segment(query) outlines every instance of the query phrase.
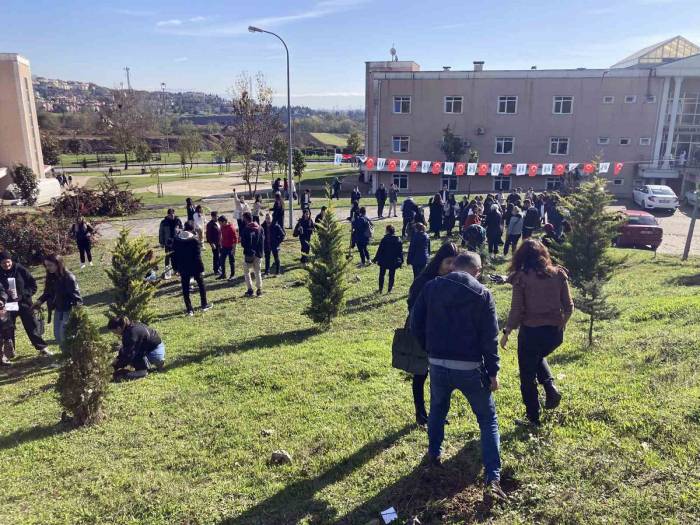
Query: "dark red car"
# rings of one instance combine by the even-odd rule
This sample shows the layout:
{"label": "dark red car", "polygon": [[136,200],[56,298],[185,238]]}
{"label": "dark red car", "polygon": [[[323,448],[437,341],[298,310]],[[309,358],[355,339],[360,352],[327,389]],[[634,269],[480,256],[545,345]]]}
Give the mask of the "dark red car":
{"label": "dark red car", "polygon": [[642,246],[649,246],[655,251],[662,242],[663,230],[655,217],[646,211],[634,210],[625,210],[623,213],[627,221],[619,227],[619,234],[614,243],[618,246],[629,246],[633,247]]}

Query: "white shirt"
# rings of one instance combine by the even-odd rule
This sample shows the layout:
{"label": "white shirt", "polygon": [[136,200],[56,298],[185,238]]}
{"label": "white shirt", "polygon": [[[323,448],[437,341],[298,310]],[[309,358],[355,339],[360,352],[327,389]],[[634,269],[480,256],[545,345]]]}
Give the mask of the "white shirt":
{"label": "white shirt", "polygon": [[194,216],[193,217],[195,228],[202,230],[204,229],[205,224],[205,220],[202,214],[195,212]]}

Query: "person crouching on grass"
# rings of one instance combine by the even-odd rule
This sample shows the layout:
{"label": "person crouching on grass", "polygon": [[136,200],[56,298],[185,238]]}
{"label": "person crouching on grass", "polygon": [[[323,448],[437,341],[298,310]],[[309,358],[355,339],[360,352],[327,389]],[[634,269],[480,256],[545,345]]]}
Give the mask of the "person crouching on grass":
{"label": "person crouching on grass", "polygon": [[396,269],[400,268],[404,261],[402,243],[395,233],[395,228],[391,225],[386,225],[386,233],[382,240],[381,240],[373,261],[379,265],[379,270],[378,293],[382,294],[384,283],[385,274],[388,270],[389,276],[387,293],[391,292],[394,286],[395,274]]}
{"label": "person crouching on grass", "polygon": [[[144,378],[148,375],[149,369],[162,370],[165,362],[165,346],[157,331],[142,323],[131,321],[127,316],[120,316],[109,320],[106,328],[121,338],[121,345],[117,357],[112,364],[114,369],[113,380],[118,381]],[[132,372],[128,367],[133,368]]]}

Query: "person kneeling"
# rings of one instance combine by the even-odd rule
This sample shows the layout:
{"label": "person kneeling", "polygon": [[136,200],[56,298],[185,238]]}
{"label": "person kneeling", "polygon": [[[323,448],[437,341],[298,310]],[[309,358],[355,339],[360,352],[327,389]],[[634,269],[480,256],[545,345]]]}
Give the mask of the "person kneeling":
{"label": "person kneeling", "polygon": [[142,323],[131,321],[127,316],[120,316],[109,320],[107,328],[120,337],[122,342],[117,357],[113,363],[114,372],[113,379],[117,381],[143,378],[148,375],[149,370],[163,370],[165,359],[165,346],[157,331]]}

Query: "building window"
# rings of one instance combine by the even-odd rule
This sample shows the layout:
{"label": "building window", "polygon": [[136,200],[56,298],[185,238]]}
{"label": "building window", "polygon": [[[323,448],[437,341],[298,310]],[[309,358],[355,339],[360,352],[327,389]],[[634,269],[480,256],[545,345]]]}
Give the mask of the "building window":
{"label": "building window", "polygon": [[518,96],[500,96],[498,100],[498,114],[513,114],[517,113],[517,104]]}
{"label": "building window", "polygon": [[493,178],[494,181],[493,190],[499,192],[503,192],[510,191],[511,185],[511,178],[507,176],[499,176]]}
{"label": "building window", "polygon": [[409,148],[410,138],[409,136],[392,136],[392,152],[396,153],[400,153],[409,152]]}
{"label": "building window", "polygon": [[462,107],[463,97],[459,96],[446,96],[444,104],[445,109],[445,113],[454,113],[458,114],[462,113]]}
{"label": "building window", "polygon": [[394,102],[393,113],[402,113],[407,114],[411,112],[411,96],[394,96]]}
{"label": "building window", "polygon": [[603,104],[613,104],[615,99],[615,97],[613,96],[604,96],[603,99]]}
{"label": "building window", "polygon": [[640,137],[639,141],[639,145],[642,146],[649,146],[651,143],[651,138],[649,137]]}
{"label": "building window", "polygon": [[457,191],[457,176],[451,175],[453,176],[447,175],[442,175],[441,180],[441,188],[446,185],[449,191]]}
{"label": "building window", "polygon": [[573,110],[573,96],[553,96],[553,114],[572,114]]}
{"label": "building window", "polygon": [[624,181],[623,179],[617,178],[612,181],[613,183],[613,185],[619,186],[623,185]]}
{"label": "building window", "polygon": [[636,103],[637,99],[638,98],[634,95],[627,95],[626,97],[625,95],[624,102],[627,104]]}
{"label": "building window", "polygon": [[408,189],[408,175],[405,173],[393,173],[393,182],[399,190],[404,190]]}
{"label": "building window", "polygon": [[622,146],[627,146],[631,144],[631,139],[629,138],[623,137],[619,139],[619,145]]}
{"label": "building window", "polygon": [[548,191],[557,191],[560,189],[561,185],[561,177],[550,177],[546,179],[545,184],[546,182],[545,190]]}
{"label": "building window", "polygon": [[550,140],[550,155],[568,155],[569,151],[569,137],[551,137]]}
{"label": "building window", "polygon": [[646,95],[645,99],[645,103],[647,103],[651,104],[656,103],[656,95]]}
{"label": "building window", "polygon": [[599,136],[597,141],[599,145],[608,145],[610,141],[609,137],[603,136]]}
{"label": "building window", "polygon": [[495,142],[495,154],[513,154],[514,139],[513,137],[496,137]]}

